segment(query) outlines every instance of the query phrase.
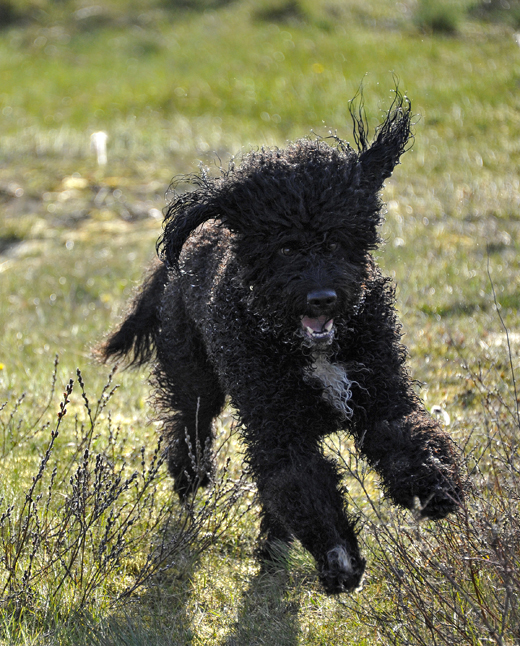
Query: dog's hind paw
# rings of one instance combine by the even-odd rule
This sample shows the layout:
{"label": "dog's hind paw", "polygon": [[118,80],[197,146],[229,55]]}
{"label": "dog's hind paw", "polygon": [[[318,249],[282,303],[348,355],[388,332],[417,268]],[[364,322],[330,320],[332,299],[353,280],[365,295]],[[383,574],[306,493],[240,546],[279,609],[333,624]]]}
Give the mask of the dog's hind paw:
{"label": "dog's hind paw", "polygon": [[329,594],[335,594],[353,591],[360,586],[365,567],[365,559],[352,557],[343,546],[338,545],[329,551],[326,555],[325,561],[323,565],[320,569],[320,579],[325,590]]}

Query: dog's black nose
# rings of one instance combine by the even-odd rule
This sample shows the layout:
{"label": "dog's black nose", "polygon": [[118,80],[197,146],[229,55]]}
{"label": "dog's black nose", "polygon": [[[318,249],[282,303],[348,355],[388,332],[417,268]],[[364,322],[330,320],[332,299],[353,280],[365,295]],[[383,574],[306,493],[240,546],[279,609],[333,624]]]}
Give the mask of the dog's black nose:
{"label": "dog's black nose", "polygon": [[337,299],[337,295],[335,290],[329,289],[324,289],[322,290],[318,290],[312,291],[307,294],[307,302],[308,306],[321,310],[326,310],[333,306]]}

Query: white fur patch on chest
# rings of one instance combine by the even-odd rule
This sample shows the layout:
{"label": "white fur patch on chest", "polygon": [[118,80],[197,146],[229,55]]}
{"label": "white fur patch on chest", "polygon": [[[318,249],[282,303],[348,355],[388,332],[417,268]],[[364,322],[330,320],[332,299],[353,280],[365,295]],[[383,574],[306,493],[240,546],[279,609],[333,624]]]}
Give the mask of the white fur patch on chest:
{"label": "white fur patch on chest", "polygon": [[324,387],[322,397],[337,410],[341,413],[344,419],[350,419],[353,414],[353,410],[349,404],[352,394],[351,387],[353,383],[348,377],[347,373],[344,367],[340,365],[330,363],[326,357],[318,354],[309,370],[308,375],[318,379]]}

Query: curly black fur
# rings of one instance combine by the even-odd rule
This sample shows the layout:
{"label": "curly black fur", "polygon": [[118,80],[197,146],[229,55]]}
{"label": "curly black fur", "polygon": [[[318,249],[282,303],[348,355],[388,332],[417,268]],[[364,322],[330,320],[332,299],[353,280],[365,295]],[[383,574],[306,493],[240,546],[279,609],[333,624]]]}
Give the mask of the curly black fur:
{"label": "curly black fur", "polygon": [[382,219],[381,188],[410,142],[410,102],[396,91],[396,99],[370,144],[362,109],[352,113],[357,151],[339,139],[298,141],[285,148],[255,151],[214,179],[203,174],[193,179],[195,190],[174,198],[166,213],[164,232],[158,243],[159,261],[138,295],[125,321],[100,350],[105,360],[127,356],[134,365],[154,360],[154,381],[167,449],[169,466],[177,491],[182,498],[211,479],[212,424],[229,395],[241,421],[247,448],[246,458],[257,485],[262,508],[261,553],[268,556],[275,541],[289,542],[295,536],[316,559],[324,587],[330,594],[358,587],[366,564],[358,549],[354,520],[346,512],[337,465],[323,454],[322,437],[343,428],[352,434],[359,450],[380,475],[385,493],[397,504],[410,509],[419,501],[422,516],[437,519],[456,509],[463,492],[453,443],[426,411],[413,389],[394,307],[394,290],[390,280],[381,274],[370,253],[379,244],[378,227]]}

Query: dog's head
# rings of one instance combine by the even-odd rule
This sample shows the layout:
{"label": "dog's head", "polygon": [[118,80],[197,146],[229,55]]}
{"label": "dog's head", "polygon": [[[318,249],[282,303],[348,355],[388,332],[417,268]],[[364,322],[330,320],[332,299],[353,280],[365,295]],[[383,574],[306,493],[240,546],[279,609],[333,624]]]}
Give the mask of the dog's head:
{"label": "dog's head", "polygon": [[379,243],[378,226],[382,220],[380,194],[384,182],[391,174],[410,138],[411,103],[396,90],[396,98],[372,142],[368,143],[366,123],[362,109],[356,115],[352,109],[357,150],[337,138],[332,138],[332,145],[324,140],[300,140],[282,150],[261,150],[248,154],[239,166],[232,166],[217,179],[202,175],[194,178],[196,189],[173,200],[166,213],[164,233],[157,246],[164,262],[176,267],[183,245],[194,230],[208,220],[214,220],[231,230],[235,256],[241,267],[244,284],[250,289],[251,301],[256,311],[268,313],[286,327],[288,318],[295,322],[298,333],[308,346],[328,345],[334,339],[334,317],[351,315],[360,302],[370,259],[369,254]]}

